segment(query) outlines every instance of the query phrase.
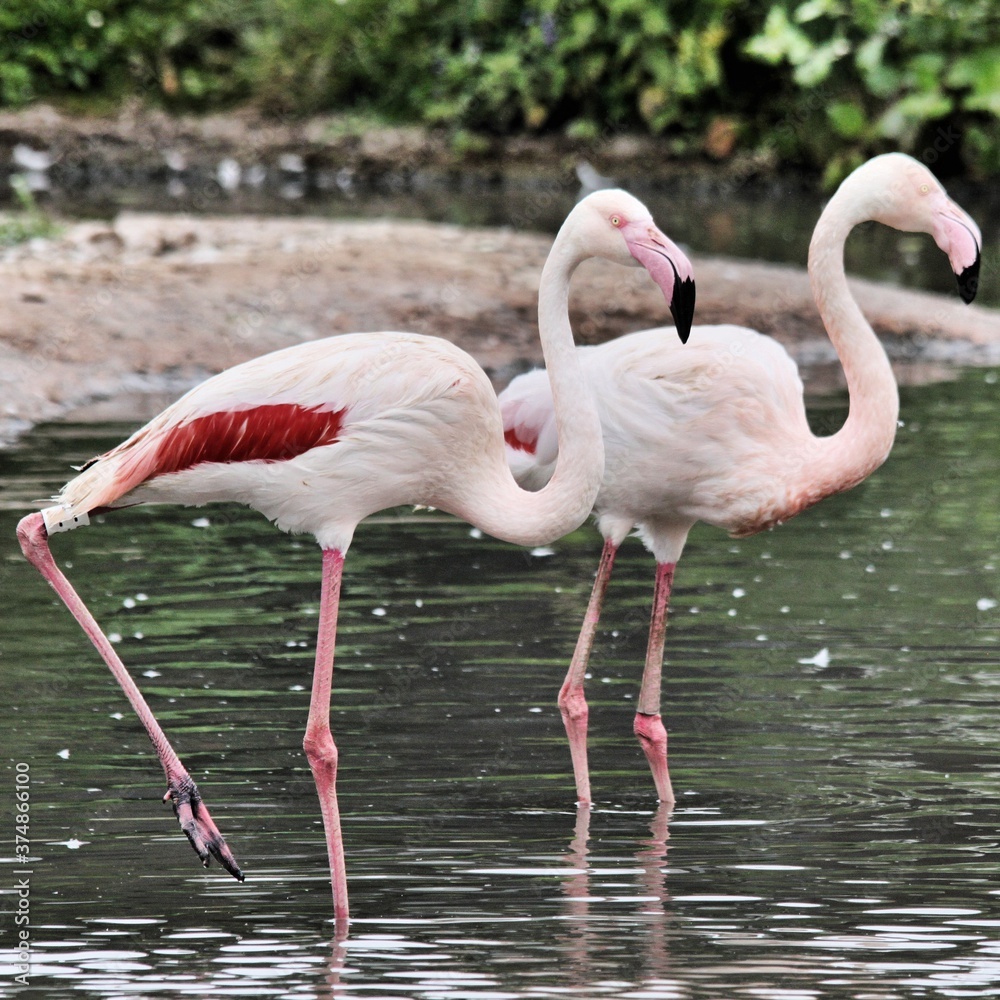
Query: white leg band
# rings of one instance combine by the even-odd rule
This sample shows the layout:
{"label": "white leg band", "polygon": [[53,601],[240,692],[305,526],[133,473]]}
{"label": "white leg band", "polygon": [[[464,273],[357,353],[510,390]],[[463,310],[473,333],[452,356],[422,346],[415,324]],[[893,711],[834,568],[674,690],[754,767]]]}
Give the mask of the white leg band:
{"label": "white leg band", "polygon": [[77,515],[67,516],[70,509],[69,505],[60,505],[44,509],[41,512],[47,533],[52,534],[71,530],[79,526],[89,525],[89,515],[85,512]]}

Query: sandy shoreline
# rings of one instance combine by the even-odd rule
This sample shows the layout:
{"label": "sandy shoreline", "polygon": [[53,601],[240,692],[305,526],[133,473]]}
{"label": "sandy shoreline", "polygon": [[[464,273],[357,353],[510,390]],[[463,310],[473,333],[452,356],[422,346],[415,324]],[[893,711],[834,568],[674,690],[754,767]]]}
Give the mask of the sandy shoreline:
{"label": "sandy shoreline", "polygon": [[[7,443],[36,422],[62,417],[142,419],[201,378],[250,357],[303,340],[358,330],[401,329],[444,336],[468,350],[501,386],[518,371],[541,360],[534,320],[538,278],[551,241],[546,236],[501,230],[476,230],[436,224],[379,221],[349,222],[307,218],[226,218],[123,214],[112,223],[80,223],[57,239],[18,246],[0,256],[0,439]],[[740,322],[778,337],[802,365],[811,392],[839,385],[840,372],[813,305],[804,270],[696,255],[699,323]],[[955,364],[1000,364],[1000,311],[964,306],[957,298],[902,290],[859,280],[852,283],[858,300],[895,361],[902,382],[944,378]],[[671,322],[661,297],[643,274],[589,261],[573,284],[572,315],[579,342],[598,342],[628,331]]]}

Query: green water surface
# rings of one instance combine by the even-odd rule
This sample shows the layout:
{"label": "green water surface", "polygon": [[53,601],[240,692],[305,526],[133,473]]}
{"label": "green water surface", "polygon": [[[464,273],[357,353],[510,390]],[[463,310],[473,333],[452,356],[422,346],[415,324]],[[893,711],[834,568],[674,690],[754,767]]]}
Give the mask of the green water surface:
{"label": "green water surface", "polygon": [[[25,870],[14,851],[16,774],[30,774],[30,990],[41,997],[502,998],[884,998],[1000,995],[1000,587],[1000,457],[996,421],[998,372],[975,369],[942,384],[902,390],[902,426],[890,461],[859,488],[829,500],[774,532],[736,542],[709,528],[696,528],[677,574],[663,699],[677,806],[671,817],[657,811],[650,775],[631,732],[652,584],[653,563],[636,540],[623,546],[594,654],[590,686],[594,811],[579,816],[555,697],[573,646],[601,544],[590,526],[534,554],[481,536],[446,515],[390,512],[360,527],[348,558],[333,701],[353,922],[347,943],[334,942],[324,842],[312,780],[301,747],[309,694],[319,582],[319,552],[311,540],[290,538],[239,507],[132,509],[52,540],[57,558],[107,630],[199,785],[248,877],[245,885],[200,866],[161,799],[163,775],[121,692],[71,618],[18,552],[13,526],[32,500],[52,494],[80,461],[122,438],[128,426],[44,425],[0,457],[0,904],[0,997],[17,996],[17,886]],[[844,399],[820,401],[817,421],[841,418]]]}

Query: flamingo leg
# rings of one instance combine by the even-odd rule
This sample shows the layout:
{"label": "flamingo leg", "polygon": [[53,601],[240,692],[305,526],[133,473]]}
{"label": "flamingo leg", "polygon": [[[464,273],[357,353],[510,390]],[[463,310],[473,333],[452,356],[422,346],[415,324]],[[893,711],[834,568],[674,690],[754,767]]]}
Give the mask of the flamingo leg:
{"label": "flamingo leg", "polygon": [[570,746],[578,801],[582,805],[591,805],[591,795],[587,754],[587,732],[589,711],[584,692],[584,681],[605,595],[612,571],[618,546],[606,539],[598,569],[582,627],[568,671],[558,697],[558,702]]}
{"label": "flamingo leg", "polygon": [[667,734],[660,717],[661,680],[668,607],[676,563],[657,563],[652,614],[646,658],[634,724],[634,731],[649,763],[659,799],[662,803],[673,803],[675,799],[669,775],[667,760]]}
{"label": "flamingo leg", "polygon": [[151,710],[109,641],[84,603],[54,561],[48,543],[48,535],[41,513],[33,513],[22,519],[17,528],[18,538],[25,556],[51,585],[95,646],[121,687],[145,729],[164,769],[168,787],[163,801],[170,801],[182,829],[203,864],[206,868],[212,855],[231,874],[242,883],[244,875],[209,813],[193,780],[173,749]]}
{"label": "flamingo leg", "polygon": [[315,780],[324,824],[331,875],[335,920],[339,932],[346,928],[349,914],[345,862],[336,785],[338,753],[330,728],[330,707],[336,633],[344,554],[337,549],[324,549],[321,599],[315,664],[309,714],[303,746]]}

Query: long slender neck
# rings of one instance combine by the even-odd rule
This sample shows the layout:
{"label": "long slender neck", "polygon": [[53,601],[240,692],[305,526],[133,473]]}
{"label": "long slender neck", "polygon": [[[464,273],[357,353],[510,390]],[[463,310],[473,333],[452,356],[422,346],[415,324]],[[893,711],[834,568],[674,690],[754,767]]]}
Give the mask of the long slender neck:
{"label": "long slender neck", "polygon": [[520,544],[542,544],[577,528],[591,511],[604,474],[604,444],[596,402],[582,372],[568,315],[569,284],[574,270],[588,255],[579,252],[564,228],[557,237],[542,272],[539,293],[539,328],[542,350],[551,383],[558,438],[558,458],[553,476],[542,490],[534,492],[521,489],[514,480],[506,463],[501,432],[497,436],[498,451],[490,457],[490,501],[462,515],[494,536]]}
{"label": "long slender neck", "polygon": [[836,197],[828,204],[815,229],[809,251],[809,270],[812,292],[825,327],[843,366],[849,391],[849,414],[844,426],[833,436],[816,439],[819,467],[814,464],[808,474],[825,495],[847,489],[859,483],[887,458],[895,437],[899,408],[898,391],[889,361],[881,344],[850,293],[844,269],[844,246],[851,228],[866,217],[860,211],[855,212]]}

